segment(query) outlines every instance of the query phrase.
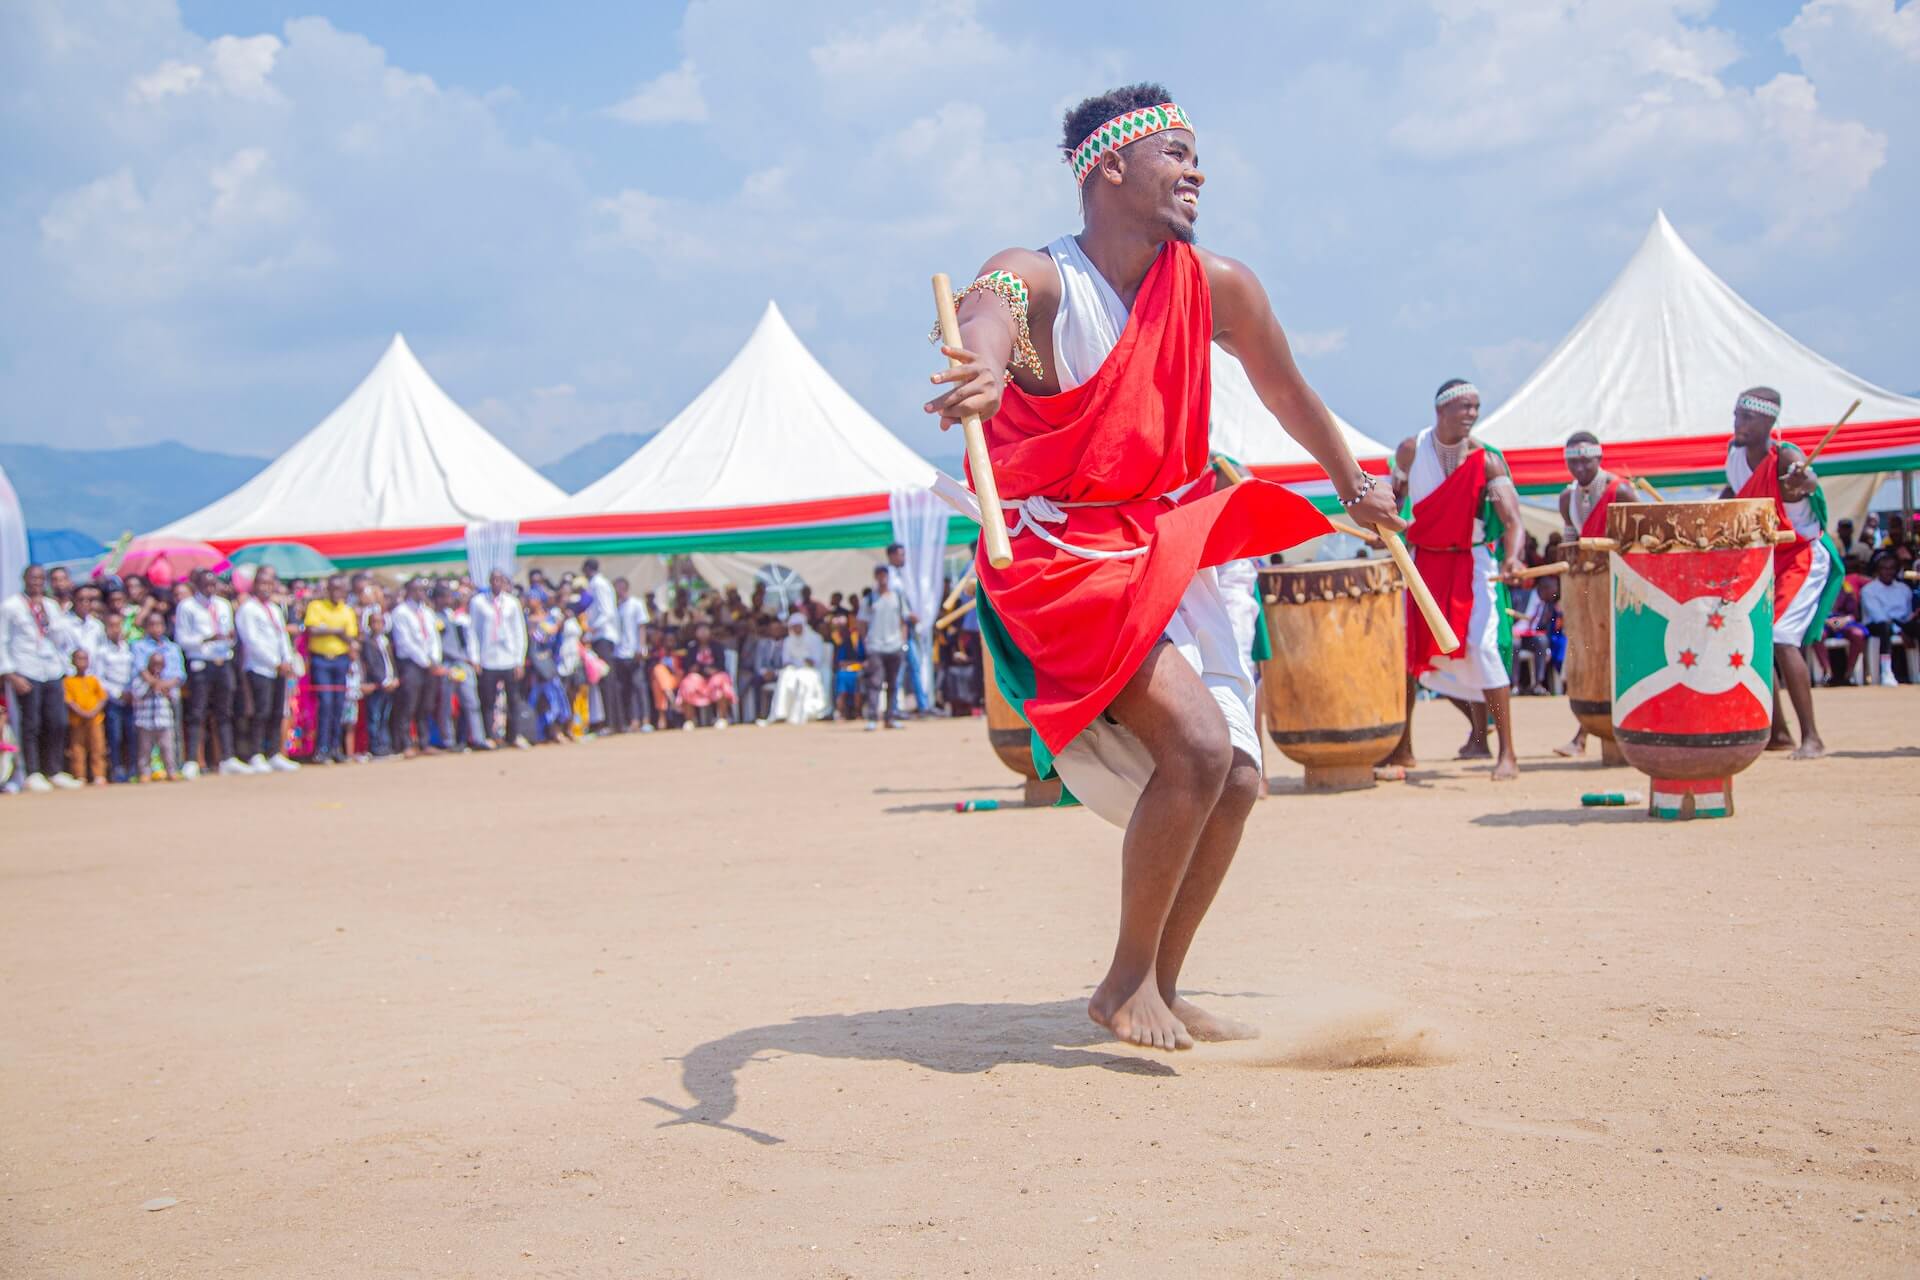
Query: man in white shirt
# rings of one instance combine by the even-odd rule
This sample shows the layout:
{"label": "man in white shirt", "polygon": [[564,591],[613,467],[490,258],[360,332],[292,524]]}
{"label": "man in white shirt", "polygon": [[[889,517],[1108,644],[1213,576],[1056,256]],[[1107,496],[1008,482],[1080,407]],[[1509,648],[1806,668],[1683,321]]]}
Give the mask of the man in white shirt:
{"label": "man in white shirt", "polygon": [[246,709],[239,737],[239,753],[253,773],[294,772],[300,767],[283,754],[281,738],[287,680],[292,677],[294,655],[282,608],[275,600],[279,587],[276,569],[262,565],[256,572],[250,593],[237,610],[236,625],[241,647]]}
{"label": "man in white shirt", "polygon": [[[221,774],[245,774],[251,772],[234,754],[233,707],[236,689],[234,657],[236,636],[232,605],[214,593],[215,576],[204,568],[191,574],[192,592],[175,607],[174,635],[186,661],[185,714],[186,761],[180,776],[189,780],[199,777],[204,745],[211,748]],[[213,731],[209,743],[209,720]]]}
{"label": "man in white shirt", "polygon": [[416,577],[406,584],[404,600],[394,612],[392,640],[401,682],[394,724],[407,758],[418,756],[422,750],[433,751],[429,726],[437,711],[439,702],[438,681],[444,673],[442,643],[437,619],[428,601],[425,579]]}
{"label": "man in white shirt", "polygon": [[[584,623],[585,638],[590,648],[611,669],[618,646],[620,635],[619,603],[614,585],[602,574],[598,559],[588,558],[581,567],[590,599]],[[624,731],[626,718],[626,699],[620,691],[610,695],[605,680],[599,687],[602,693],[604,727],[615,732]]]}
{"label": "man in white shirt", "polygon": [[89,670],[99,678],[107,699],[105,706],[105,730],[109,781],[116,783],[128,781],[133,769],[134,731],[132,690],[135,677],[131,646],[126,636],[123,617],[107,605],[107,611],[88,620],[92,625],[83,627],[80,647],[89,652]]}
{"label": "man in white shirt", "polygon": [[45,594],[46,574],[42,566],[29,563],[22,576],[23,591],[0,602],[0,684],[6,685],[28,792],[78,788],[81,784],[65,771],[67,713],[63,683],[69,668],[67,655],[74,647],[71,623],[57,603]]}
{"label": "man in white shirt", "polygon": [[[430,599],[442,623],[441,636],[445,674],[441,687],[437,715],[443,744],[450,750],[461,744],[473,750],[491,750],[493,745],[482,721],[469,613],[458,591],[451,584],[441,583],[433,587]],[[464,734],[464,744],[460,743],[460,734]]]}
{"label": "man in white shirt", "polygon": [[477,667],[482,720],[489,735],[495,722],[494,713],[501,690],[506,690],[506,727],[501,741],[512,739],[521,749],[530,746],[521,732],[523,685],[527,663],[528,641],[524,611],[506,572],[495,568],[489,576],[489,590],[476,594],[468,605],[468,618],[473,637],[473,659]]}
{"label": "man in white shirt", "polygon": [[612,661],[613,678],[602,685],[610,688],[610,715],[624,732],[638,726],[641,732],[652,732],[651,699],[644,659],[648,657],[646,637],[650,615],[644,600],[631,594],[628,579],[622,578],[614,580],[618,636]]}
{"label": "man in white shirt", "polygon": [[903,659],[901,680],[895,683],[895,700],[899,698],[901,681],[910,679],[915,696],[917,714],[926,715],[932,710],[932,700],[921,668],[920,653],[922,641],[919,628],[921,614],[915,603],[906,566],[906,556],[903,544],[894,543],[885,548],[892,588],[899,595],[906,614],[907,643]]}
{"label": "man in white shirt", "polygon": [[1907,641],[1920,636],[1920,625],[1916,625],[1913,588],[1898,578],[1899,562],[1893,551],[1882,551],[1874,560],[1875,577],[1860,588],[1859,595],[1862,621],[1869,635],[1879,642],[1879,685],[1888,686],[1900,683],[1894,672],[1894,656],[1900,657],[1899,667],[1906,683],[1914,682],[1907,658]]}
{"label": "man in white shirt", "polygon": [[881,564],[874,569],[874,594],[867,607],[868,625],[866,644],[868,658],[865,669],[869,689],[868,730],[875,729],[881,717],[881,703],[885,699],[884,725],[889,729],[898,728],[900,676],[908,641],[908,612],[904,598],[892,585],[889,567]]}

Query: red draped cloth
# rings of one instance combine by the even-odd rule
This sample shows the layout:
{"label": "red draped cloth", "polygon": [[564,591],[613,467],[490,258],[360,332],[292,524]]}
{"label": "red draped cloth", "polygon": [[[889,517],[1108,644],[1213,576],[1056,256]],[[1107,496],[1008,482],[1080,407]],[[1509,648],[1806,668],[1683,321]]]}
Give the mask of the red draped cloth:
{"label": "red draped cloth", "polygon": [[1616,499],[1631,502],[1636,500],[1636,494],[1625,480],[1615,480],[1604,492],[1594,511],[1590,513],[1579,531],[1580,537],[1606,537],[1607,511]]}
{"label": "red draped cloth", "polygon": [[1815,543],[1800,535],[1791,523],[1780,488],[1779,477],[1780,454],[1777,444],[1770,447],[1764,460],[1758,465],[1735,497],[1746,499],[1772,499],[1781,529],[1795,532],[1794,542],[1775,546],[1773,554],[1775,579],[1774,614],[1776,622],[1792,602],[1811,571],[1815,554]]}
{"label": "red draped cloth", "polygon": [[[1473,549],[1474,523],[1482,509],[1486,484],[1487,452],[1474,447],[1447,479],[1413,507],[1413,520],[1405,535],[1415,566],[1456,635],[1467,637],[1476,588]],[[1414,676],[1431,670],[1441,650],[1423,615],[1408,602],[1408,669]]]}
{"label": "red draped cloth", "polygon": [[1040,526],[1062,543],[1097,551],[1146,551],[1125,559],[1087,559],[1053,546],[1029,529],[1012,538],[1013,564],[999,571],[978,556],[978,577],[1009,637],[1034,667],[1035,692],[1022,711],[1048,747],[1057,753],[1109,705],[1160,639],[1198,570],[1243,557],[1269,554],[1330,531],[1327,521],[1310,503],[1276,484],[1253,480],[1216,492],[1209,463],[1211,298],[1204,270],[1191,246],[1169,241],[1144,279],[1119,342],[1090,380],[1054,396],[1036,396],[1009,384],[999,412],[984,424],[989,453],[1003,502],[1038,496],[1060,503],[1103,504],[1065,509],[1066,522]]}

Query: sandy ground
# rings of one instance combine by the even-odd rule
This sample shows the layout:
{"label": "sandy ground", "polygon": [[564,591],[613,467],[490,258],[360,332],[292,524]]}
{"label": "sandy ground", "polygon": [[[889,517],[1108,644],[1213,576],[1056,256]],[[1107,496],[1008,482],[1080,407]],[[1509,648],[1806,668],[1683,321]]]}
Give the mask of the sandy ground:
{"label": "sandy ground", "polygon": [[[1813,765],[1768,758],[1739,779],[1737,818],[1678,827],[1576,805],[1581,790],[1645,785],[1636,774],[1547,757],[1571,726],[1562,702],[1521,703],[1524,780],[1504,789],[1451,760],[1375,792],[1309,797],[1283,757],[1191,967],[1192,986],[1268,1028],[1261,1042],[1164,1056],[1103,1044],[1081,1010],[1108,952],[1117,891],[1116,834],[1085,812],[951,813],[955,798],[1013,795],[977,721],[872,736],[838,727],[660,735],[536,752],[0,801],[0,1273],[9,1276],[413,1276],[1912,1275],[1920,1271],[1920,690],[1822,691],[1819,707],[1835,757]],[[1422,706],[1419,744],[1431,761],[1457,745],[1460,720],[1444,706]]]}

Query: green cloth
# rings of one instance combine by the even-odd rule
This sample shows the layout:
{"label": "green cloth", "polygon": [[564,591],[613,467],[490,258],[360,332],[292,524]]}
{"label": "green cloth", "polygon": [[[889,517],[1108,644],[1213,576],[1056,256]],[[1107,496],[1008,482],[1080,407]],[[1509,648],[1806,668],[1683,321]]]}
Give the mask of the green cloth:
{"label": "green cloth", "polygon": [[[984,587],[978,587],[975,593],[980,635],[992,659],[996,683],[1003,698],[1024,719],[1024,705],[1037,692],[1037,681],[1031,662],[1018,648],[1000,622]],[[1053,754],[1040,736],[1029,727],[1031,753],[1038,777],[1043,781],[1057,779]],[[1060,797],[1055,807],[1078,806],[1078,801],[1063,783]]]}
{"label": "green cloth", "polygon": [[[1498,627],[1498,646],[1503,666],[1511,680],[1515,664],[1515,645],[1513,619],[1511,615],[1511,594],[1508,586],[1503,580],[1495,584],[1494,601]],[[1506,528],[1491,497],[1490,484],[1483,498],[1482,522],[1486,533],[1486,545],[1490,547],[1497,572],[1501,565],[1502,557],[1499,549]],[[1505,463],[1504,454],[1497,448],[1482,444],[1485,451]]]}
{"label": "green cloth", "polygon": [[1839,548],[1829,533],[1829,511],[1823,489],[1817,484],[1808,500],[1821,530],[1820,545],[1825,548],[1830,558],[1830,569],[1820,602],[1803,638],[1803,645],[1817,644],[1824,638],[1824,625],[1844,587],[1845,573],[1844,561]]}

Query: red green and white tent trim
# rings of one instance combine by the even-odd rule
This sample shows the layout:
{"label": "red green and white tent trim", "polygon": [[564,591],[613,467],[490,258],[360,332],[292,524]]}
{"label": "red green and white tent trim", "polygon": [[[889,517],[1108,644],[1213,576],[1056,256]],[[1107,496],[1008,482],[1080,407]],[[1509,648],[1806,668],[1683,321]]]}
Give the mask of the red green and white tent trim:
{"label": "red green and white tent trim", "polygon": [[436,384],[398,334],[366,377],[333,412],[249,481],[221,499],[156,531],[163,535],[203,540],[228,553],[261,542],[297,542],[309,545],[343,567],[464,561],[469,524],[515,520],[557,504],[565,494],[485,430]]}
{"label": "red green and white tent trim", "polygon": [[1551,493],[1568,482],[1560,450],[1569,434],[1584,429],[1600,437],[1610,471],[1678,485],[1721,485],[1734,398],[1750,385],[1770,385],[1783,393],[1779,437],[1810,449],[1855,398],[1862,406],[1822,453],[1817,469],[1826,478],[1920,469],[1920,400],[1878,387],[1808,349],[1751,306],[1696,256],[1661,212],[1630,261],[1597,302],[1516,392],[1482,419],[1474,432],[1482,441],[1501,449],[1522,492]]}

